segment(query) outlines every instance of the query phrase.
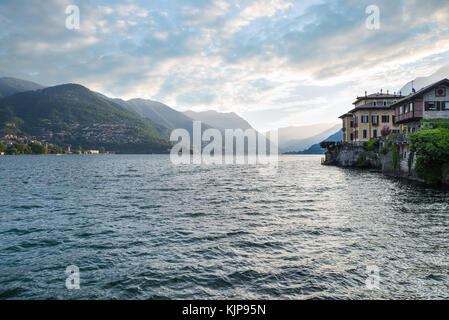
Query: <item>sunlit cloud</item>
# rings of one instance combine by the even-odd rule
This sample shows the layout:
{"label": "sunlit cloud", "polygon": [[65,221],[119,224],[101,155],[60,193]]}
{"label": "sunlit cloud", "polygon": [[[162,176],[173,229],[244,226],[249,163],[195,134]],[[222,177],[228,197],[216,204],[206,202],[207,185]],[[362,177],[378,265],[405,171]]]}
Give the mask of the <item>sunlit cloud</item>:
{"label": "sunlit cloud", "polygon": [[257,128],[269,129],[279,126],[332,122],[351,105],[355,96],[367,91],[398,90],[411,79],[428,75],[449,63],[449,2],[434,0],[424,2],[411,0],[395,1],[379,0],[381,30],[368,30],[365,26],[365,8],[372,2],[346,0],[324,1],[263,0],[137,1],[108,2],[92,0],[80,2],[81,26],[80,30],[67,30],[64,25],[66,7],[71,1],[43,1],[5,0],[0,3],[0,69],[3,75],[19,77],[48,85],[76,82],[114,97],[131,98],[138,97],[159,100],[179,110],[214,110],[226,112],[232,111],[245,116]]}

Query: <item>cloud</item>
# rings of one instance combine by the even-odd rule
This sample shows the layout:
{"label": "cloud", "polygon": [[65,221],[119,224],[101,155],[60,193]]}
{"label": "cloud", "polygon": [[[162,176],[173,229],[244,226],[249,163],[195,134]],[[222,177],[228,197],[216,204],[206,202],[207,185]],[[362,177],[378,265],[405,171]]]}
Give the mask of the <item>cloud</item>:
{"label": "cloud", "polygon": [[366,15],[365,9],[372,1],[336,0],[332,1],[244,0],[225,1],[219,0],[152,1],[134,0],[106,3],[97,0],[79,1],[81,22],[81,30],[66,30],[65,25],[65,7],[74,1],[3,0],[0,4],[0,68],[6,75],[20,77],[48,85],[70,82],[78,82],[115,97],[140,97],[160,100],[178,109],[233,111],[245,114],[256,127],[265,128],[290,122],[295,125],[303,123],[332,121],[347,109],[357,94],[382,88],[394,91],[413,78],[430,74],[449,62],[449,2],[434,0],[421,1],[415,0],[379,0],[381,30],[368,30],[365,26]]}

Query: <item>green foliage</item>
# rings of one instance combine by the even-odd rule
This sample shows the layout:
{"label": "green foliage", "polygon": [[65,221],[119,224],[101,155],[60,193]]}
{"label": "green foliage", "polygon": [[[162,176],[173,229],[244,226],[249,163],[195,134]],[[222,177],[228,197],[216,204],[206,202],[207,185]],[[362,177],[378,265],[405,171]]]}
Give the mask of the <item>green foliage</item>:
{"label": "green foliage", "polygon": [[52,145],[48,147],[48,152],[51,154],[63,154],[65,153],[63,149],[57,146]]}
{"label": "green foliage", "polygon": [[408,170],[409,174],[411,173],[412,169],[413,162],[414,160],[415,152],[410,152],[410,154],[408,160]]}
{"label": "green foliage", "polygon": [[31,143],[30,146],[31,149],[33,154],[47,154],[48,152],[47,147],[39,143]]}
{"label": "green foliage", "polygon": [[4,143],[0,142],[0,152],[5,152],[7,149],[7,147]]}
{"label": "green foliage", "polygon": [[433,129],[442,128],[449,129],[449,119],[425,119],[427,120],[422,120],[421,125],[421,130],[429,130]]}
{"label": "green foliage", "polygon": [[368,167],[369,165],[369,159],[373,159],[377,156],[376,155],[373,151],[366,151],[359,155],[357,162],[357,165],[360,167]]}
{"label": "green foliage", "polygon": [[400,166],[400,155],[399,150],[397,146],[393,146],[392,149],[392,157],[393,169],[395,170],[399,170]]}
{"label": "green foliage", "polygon": [[387,155],[392,149],[393,145],[391,141],[389,140],[385,140],[384,144],[380,149],[380,153],[384,155]]}
{"label": "green foliage", "polygon": [[25,144],[14,143],[14,144],[8,147],[6,151],[6,154],[13,155],[19,155],[32,154],[32,152],[31,147]]}
{"label": "green foliage", "polygon": [[358,165],[358,166],[362,167],[366,166],[366,161],[367,161],[366,157],[366,153],[361,153],[363,154],[360,154],[357,161]]}
{"label": "green foliage", "polygon": [[441,127],[436,129],[422,130],[409,136],[410,142],[410,151],[414,154],[416,154],[416,164],[414,169],[417,176],[425,180],[429,184],[435,184],[440,182],[442,178],[442,168],[444,165],[449,163],[449,129]]}
{"label": "green foliage", "polygon": [[364,144],[368,151],[372,151],[379,147],[379,140],[377,139],[373,139]]}

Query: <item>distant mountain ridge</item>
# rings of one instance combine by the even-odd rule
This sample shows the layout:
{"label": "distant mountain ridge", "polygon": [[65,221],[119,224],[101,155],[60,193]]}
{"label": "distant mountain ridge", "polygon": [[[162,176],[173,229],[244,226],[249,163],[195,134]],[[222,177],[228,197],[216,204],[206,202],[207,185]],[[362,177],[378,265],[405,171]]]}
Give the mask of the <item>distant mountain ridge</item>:
{"label": "distant mountain ridge", "polygon": [[325,124],[321,124],[298,127],[291,127],[283,128],[279,129],[279,144],[280,152],[284,153],[287,152],[294,152],[301,151],[305,150],[309,148],[313,145],[321,142],[328,137],[333,134],[343,126],[340,124],[329,123]]}
{"label": "distant mountain ridge", "polygon": [[[173,129],[185,129],[192,135],[193,120],[202,120],[202,131],[211,128],[216,128],[220,130],[240,128],[244,130],[252,128],[248,122],[234,113],[223,113],[212,111],[198,113],[194,112],[182,113],[162,103],[150,100],[140,99],[123,100],[110,98],[98,92],[94,92],[83,86],[76,84],[65,84],[46,88],[36,83],[13,78],[0,78],[0,93],[5,96],[0,97],[0,135],[10,134],[30,137],[67,147],[68,146],[96,149],[103,148],[118,152],[145,153],[161,152],[166,153],[171,144],[168,140]],[[191,114],[195,119],[190,118],[187,114]]]}
{"label": "distant mountain ridge", "polygon": [[78,84],[66,84],[33,91],[28,91],[14,94],[0,100],[0,134],[24,135],[34,137],[38,140],[47,141],[62,146],[69,146],[96,149],[102,147],[106,149],[124,153],[141,153],[168,152],[170,143],[163,137],[167,135],[167,128],[150,120],[138,116],[119,105],[103,98],[99,95]]}
{"label": "distant mountain ridge", "polygon": [[220,130],[229,129],[243,129],[241,130],[253,129],[251,125],[245,120],[233,112],[229,113],[218,113],[220,112],[209,110],[211,111],[199,112],[187,111],[183,114],[194,120],[201,121],[205,124],[209,126]]}
{"label": "distant mountain ridge", "polygon": [[32,91],[38,90],[44,88],[44,86],[30,81],[9,77],[2,77],[0,80],[0,98],[4,98],[19,92]]}
{"label": "distant mountain ridge", "polygon": [[409,82],[404,86],[400,89],[401,92],[403,96],[409,95],[412,91],[412,85],[413,83],[413,88],[417,91],[427,86],[445,78],[449,78],[449,66],[447,66],[440,69],[431,75],[427,77],[419,77]]}
{"label": "distant mountain ridge", "polygon": [[[311,147],[306,150],[302,151],[290,152],[285,153],[288,154],[305,154],[303,155],[312,154],[310,155],[317,154],[323,154],[327,151],[321,147],[319,143],[312,145]],[[342,130],[339,130],[339,131],[330,136],[326,139],[319,142],[338,142],[342,141],[343,133],[342,135]]]}

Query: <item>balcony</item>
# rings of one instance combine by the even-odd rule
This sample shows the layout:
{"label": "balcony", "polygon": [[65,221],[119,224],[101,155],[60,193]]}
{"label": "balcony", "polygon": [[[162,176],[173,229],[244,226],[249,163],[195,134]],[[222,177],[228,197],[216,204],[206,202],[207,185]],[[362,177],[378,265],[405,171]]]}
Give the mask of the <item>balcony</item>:
{"label": "balcony", "polygon": [[404,122],[410,120],[420,119],[423,117],[423,113],[422,110],[413,110],[415,111],[405,113],[400,115],[397,115],[396,117],[396,121],[394,122],[399,123]]}

